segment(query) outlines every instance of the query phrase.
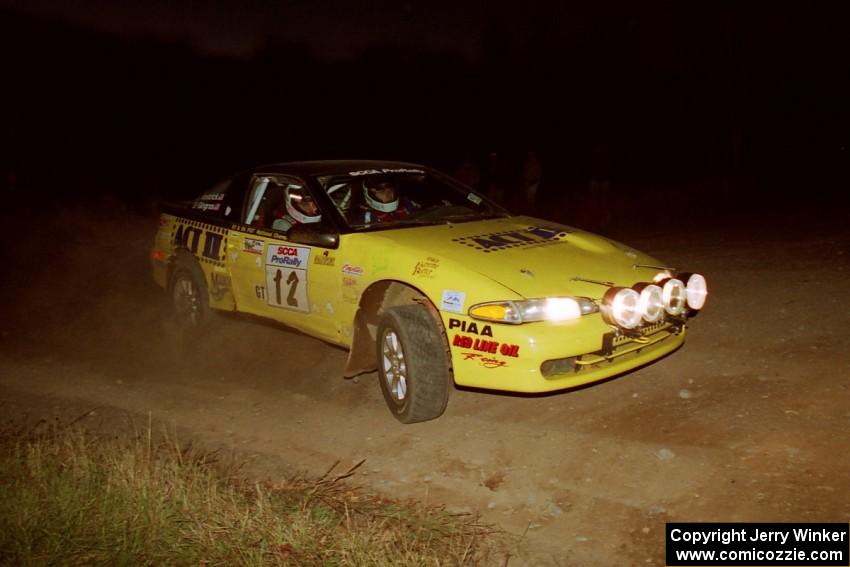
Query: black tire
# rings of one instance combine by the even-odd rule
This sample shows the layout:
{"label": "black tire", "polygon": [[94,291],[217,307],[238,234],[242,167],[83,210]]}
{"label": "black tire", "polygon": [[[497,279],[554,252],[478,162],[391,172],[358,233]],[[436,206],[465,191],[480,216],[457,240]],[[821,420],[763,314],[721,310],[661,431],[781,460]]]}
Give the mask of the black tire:
{"label": "black tire", "polygon": [[171,277],[169,289],[173,316],[175,321],[180,328],[187,331],[199,330],[208,326],[213,318],[213,313],[209,305],[209,296],[206,281],[200,266],[194,261],[188,261],[178,258],[174,271]]}
{"label": "black tire", "polygon": [[405,305],[388,309],[381,318],[376,336],[376,351],[379,383],[385,400],[391,412],[401,423],[413,423],[430,420],[441,416],[447,405],[450,386],[452,382],[449,359],[444,337],[435,320],[423,305]]}

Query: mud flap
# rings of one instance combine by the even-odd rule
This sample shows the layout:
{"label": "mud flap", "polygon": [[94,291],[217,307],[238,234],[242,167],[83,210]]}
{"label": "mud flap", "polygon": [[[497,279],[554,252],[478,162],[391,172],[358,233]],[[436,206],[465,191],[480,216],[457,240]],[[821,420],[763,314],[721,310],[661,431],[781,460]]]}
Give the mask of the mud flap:
{"label": "mud flap", "polygon": [[366,321],[363,308],[362,307],[357,310],[354,322],[353,336],[352,343],[343,377],[346,378],[352,378],[361,374],[377,370],[377,363],[374,356],[374,332],[370,330]]}

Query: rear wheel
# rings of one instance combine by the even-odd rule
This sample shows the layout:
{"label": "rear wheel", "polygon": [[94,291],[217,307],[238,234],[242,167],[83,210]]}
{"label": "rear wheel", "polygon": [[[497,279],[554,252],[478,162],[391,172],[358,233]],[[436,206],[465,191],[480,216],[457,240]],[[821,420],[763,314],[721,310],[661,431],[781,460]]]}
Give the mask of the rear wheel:
{"label": "rear wheel", "polygon": [[407,305],[390,308],[384,314],[379,324],[376,341],[379,382],[384,398],[390,410],[398,420],[404,423],[413,423],[433,419],[440,416],[446,408],[451,380],[450,364],[443,335],[436,322],[423,305]]}
{"label": "rear wheel", "polygon": [[171,280],[171,299],[174,317],[179,326],[185,329],[199,329],[210,323],[213,314],[209,306],[209,300],[205,278],[199,266],[191,265],[179,261]]}

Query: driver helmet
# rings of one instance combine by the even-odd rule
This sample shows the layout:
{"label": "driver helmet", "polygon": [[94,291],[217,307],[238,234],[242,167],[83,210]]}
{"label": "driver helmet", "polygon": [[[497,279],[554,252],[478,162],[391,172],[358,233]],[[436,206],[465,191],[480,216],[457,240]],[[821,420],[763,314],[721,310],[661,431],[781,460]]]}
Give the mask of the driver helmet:
{"label": "driver helmet", "polygon": [[344,213],[350,209],[352,197],[351,188],[347,183],[337,183],[330,187],[327,192],[338,209]]}
{"label": "driver helmet", "polygon": [[288,214],[297,221],[301,223],[313,223],[318,222],[321,218],[318,208],[310,193],[303,186],[295,185],[289,185],[286,189],[285,204]]}
{"label": "driver helmet", "polygon": [[374,209],[386,213],[390,213],[395,212],[399,204],[399,200],[398,189],[396,183],[385,178],[373,178],[365,178],[363,182],[364,196],[367,204]]}

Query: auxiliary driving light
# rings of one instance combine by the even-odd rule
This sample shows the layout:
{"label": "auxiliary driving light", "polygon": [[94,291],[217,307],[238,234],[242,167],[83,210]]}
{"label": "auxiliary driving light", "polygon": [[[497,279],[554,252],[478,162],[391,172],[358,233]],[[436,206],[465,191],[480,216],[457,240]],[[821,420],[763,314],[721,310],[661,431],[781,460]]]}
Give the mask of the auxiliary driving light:
{"label": "auxiliary driving light", "polygon": [[625,329],[632,329],[638,326],[642,317],[642,313],[640,309],[640,294],[632,288],[626,288],[612,287],[605,294],[603,298],[603,315],[609,323],[613,323]]}
{"label": "auxiliary driving light", "polygon": [[696,310],[702,309],[706,301],[708,292],[707,289],[707,283],[705,277],[700,274],[691,274],[687,277],[681,276],[686,282],[686,292],[687,304],[691,309]]}
{"label": "auxiliary driving light", "polygon": [[639,303],[639,310],[644,320],[649,323],[654,323],[660,320],[664,313],[665,307],[661,289],[658,285],[646,283],[639,283],[632,288],[640,294]]}
{"label": "auxiliary driving light", "polygon": [[684,283],[680,280],[676,278],[672,278],[665,281],[662,286],[662,298],[664,305],[665,311],[672,316],[677,316],[683,313],[686,303],[686,289]]}

